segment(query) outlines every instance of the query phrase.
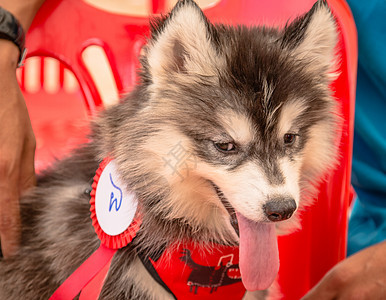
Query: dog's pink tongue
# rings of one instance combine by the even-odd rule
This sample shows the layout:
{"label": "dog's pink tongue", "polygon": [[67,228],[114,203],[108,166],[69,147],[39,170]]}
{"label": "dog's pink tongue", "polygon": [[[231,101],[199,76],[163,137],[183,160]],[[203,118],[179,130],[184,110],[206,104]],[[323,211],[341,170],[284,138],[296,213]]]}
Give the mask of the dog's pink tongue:
{"label": "dog's pink tongue", "polygon": [[272,223],[259,223],[252,221],[237,212],[240,239],[239,244],[239,254],[240,258],[239,265],[243,284],[247,290],[251,291],[268,289],[273,282],[279,270],[279,262],[277,240],[275,229],[275,225]]}

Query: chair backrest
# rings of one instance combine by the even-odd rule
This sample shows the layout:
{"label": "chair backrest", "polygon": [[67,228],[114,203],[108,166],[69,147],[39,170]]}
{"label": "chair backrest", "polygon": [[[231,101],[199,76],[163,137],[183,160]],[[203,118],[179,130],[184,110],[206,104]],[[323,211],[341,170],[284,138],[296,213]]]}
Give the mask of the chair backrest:
{"label": "chair backrest", "polygon": [[[345,257],[346,249],[347,208],[349,202],[352,149],[357,50],[356,41],[356,30],[350,10],[344,0],[328,0],[337,21],[340,31],[339,49],[341,58],[340,75],[331,87],[340,103],[344,120],[344,129],[340,143],[340,151],[341,155],[338,169],[331,174],[327,183],[321,186],[318,202],[303,215],[303,230],[279,239],[281,266],[278,279],[281,291],[285,299],[298,299],[320,280],[327,270]],[[122,94],[129,92],[135,83],[138,64],[138,55],[145,40],[143,36],[149,34],[148,18],[109,13],[89,5],[80,0],[47,0],[40,10],[27,36],[27,46],[29,50],[29,56],[46,56],[56,58],[64,66],[73,72],[78,81],[86,108],[91,112],[102,105],[100,94],[82,58],[82,53],[88,46],[95,45],[102,47],[109,61],[118,92]],[[252,24],[284,25],[286,21],[310,9],[315,0],[221,0],[204,10],[210,20],[217,22]],[[166,1],[152,0],[153,13],[165,12]]]}

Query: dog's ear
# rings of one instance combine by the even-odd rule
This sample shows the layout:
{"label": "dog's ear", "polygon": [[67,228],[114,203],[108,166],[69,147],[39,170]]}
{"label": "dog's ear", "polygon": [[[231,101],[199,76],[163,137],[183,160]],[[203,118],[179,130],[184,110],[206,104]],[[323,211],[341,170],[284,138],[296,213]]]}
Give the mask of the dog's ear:
{"label": "dog's ear", "polygon": [[324,0],[318,0],[313,6],[309,12],[294,20],[291,24],[287,25],[284,31],[282,42],[284,46],[290,48],[299,59],[309,60],[312,66],[322,72],[332,73],[336,67],[336,52],[335,48],[338,40],[338,34],[335,20],[326,1]]}
{"label": "dog's ear", "polygon": [[205,74],[210,76],[210,66],[214,64],[210,61],[215,59],[217,55],[212,42],[211,29],[211,25],[201,10],[193,0],[183,0],[178,2],[169,15],[161,19],[155,19],[151,25],[152,29],[152,36],[146,49],[146,59],[149,71],[153,81],[168,79],[179,73]]}

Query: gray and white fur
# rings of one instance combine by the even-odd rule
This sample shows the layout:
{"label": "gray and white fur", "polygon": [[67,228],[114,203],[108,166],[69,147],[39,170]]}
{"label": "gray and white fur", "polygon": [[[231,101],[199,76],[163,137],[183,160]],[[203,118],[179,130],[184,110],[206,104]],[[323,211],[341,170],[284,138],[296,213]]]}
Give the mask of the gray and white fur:
{"label": "gray and white fur", "polygon": [[[107,156],[115,158],[121,179],[127,184],[126,188],[136,194],[143,217],[143,223],[136,239],[129,245],[116,253],[101,294],[100,299],[169,299],[167,292],[151,278],[137,257],[138,252],[149,253],[163,246],[192,241],[205,247],[213,242],[237,245],[238,239],[230,213],[236,211],[256,222],[277,222],[278,233],[287,233],[299,227],[298,212],[310,203],[323,176],[333,168],[337,157],[338,109],[329,87],[335,76],[337,31],[334,19],[326,3],[319,0],[310,11],[281,29],[262,27],[230,26],[210,23],[196,4],[190,0],[181,0],[169,14],[151,22],[152,32],[141,58],[140,81],[133,92],[121,103],[105,110],[92,123],[91,141],[40,175],[37,188],[21,199],[22,237],[20,250],[13,258],[0,261],[0,299],[48,299],[55,290],[100,244],[91,224],[89,206],[91,182],[99,163]],[[191,158],[172,169],[164,160],[177,145]],[[287,216],[267,215],[267,207],[273,210],[284,201],[293,206]]]}

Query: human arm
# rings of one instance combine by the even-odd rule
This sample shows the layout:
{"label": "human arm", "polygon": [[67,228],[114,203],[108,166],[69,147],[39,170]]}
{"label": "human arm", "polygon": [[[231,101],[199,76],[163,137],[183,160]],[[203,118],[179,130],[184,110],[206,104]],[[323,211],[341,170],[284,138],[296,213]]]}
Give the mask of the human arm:
{"label": "human arm", "polygon": [[[12,42],[4,39],[0,39],[0,148],[0,238],[2,251],[4,256],[8,257],[15,253],[18,247],[20,239],[20,226],[19,197],[24,191],[35,184],[34,162],[35,140],[25,102],[17,82],[16,75],[16,69],[20,54],[18,47]],[[26,33],[37,11],[44,0],[0,0],[0,6],[12,13],[18,20]]]}
{"label": "human arm", "polygon": [[347,300],[358,299],[356,300],[367,299],[378,300],[386,299],[386,241],[384,241],[354,254],[338,264],[327,273],[322,279],[302,300],[317,300],[321,299],[326,300]]}

